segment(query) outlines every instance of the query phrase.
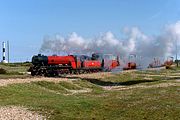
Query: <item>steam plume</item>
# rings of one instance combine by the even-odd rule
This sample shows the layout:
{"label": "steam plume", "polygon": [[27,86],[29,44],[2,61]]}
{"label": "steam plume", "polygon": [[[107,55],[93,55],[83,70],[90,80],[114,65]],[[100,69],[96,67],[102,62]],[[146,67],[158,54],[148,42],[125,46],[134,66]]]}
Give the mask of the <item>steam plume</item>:
{"label": "steam plume", "polygon": [[175,50],[175,45],[176,39],[179,43],[180,41],[180,21],[176,22],[176,23],[166,26],[164,30],[162,31],[160,35],[156,36],[148,36],[143,33],[140,29],[136,27],[128,28],[124,28],[123,33],[126,37],[124,38],[116,38],[112,32],[107,32],[96,37],[90,39],[84,38],[76,33],[75,32],[65,37],[61,36],[62,35],[48,36],[44,37],[43,43],[40,50],[41,53],[59,54],[65,54],[78,53],[76,54],[84,53],[84,54],[96,52],[109,53],[125,56],[133,53],[134,54],[145,57],[161,57],[170,56],[174,54]]}

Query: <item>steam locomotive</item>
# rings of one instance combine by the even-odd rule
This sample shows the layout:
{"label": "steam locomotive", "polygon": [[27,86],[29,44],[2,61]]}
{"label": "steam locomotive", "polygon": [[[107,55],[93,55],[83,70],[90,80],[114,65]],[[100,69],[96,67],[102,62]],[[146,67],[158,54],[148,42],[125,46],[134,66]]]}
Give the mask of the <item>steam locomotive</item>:
{"label": "steam locomotive", "polygon": [[132,70],[137,68],[135,67],[137,67],[135,62],[128,62],[127,65],[122,69],[125,70]]}
{"label": "steam locomotive", "polygon": [[30,70],[32,76],[57,76],[60,74],[76,74],[90,72],[109,71],[116,67],[120,65],[119,60],[119,58],[110,54],[93,53],[91,57],[84,55],[77,55],[59,56],[55,56],[57,55],[51,56],[46,56],[39,54],[32,57],[32,65],[29,69],[29,72]]}

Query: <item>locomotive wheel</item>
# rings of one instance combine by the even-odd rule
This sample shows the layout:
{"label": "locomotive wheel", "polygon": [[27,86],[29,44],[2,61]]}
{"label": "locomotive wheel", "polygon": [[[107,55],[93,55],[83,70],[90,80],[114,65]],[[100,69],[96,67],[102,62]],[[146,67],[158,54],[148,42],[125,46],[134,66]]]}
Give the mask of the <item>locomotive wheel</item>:
{"label": "locomotive wheel", "polygon": [[71,74],[73,74],[73,70],[70,69],[69,72]]}
{"label": "locomotive wheel", "polygon": [[54,77],[59,76],[58,71],[47,71],[45,74],[46,77]]}
{"label": "locomotive wheel", "polygon": [[31,66],[29,70],[30,71],[32,76],[36,76],[37,74],[37,70],[36,66]]}
{"label": "locomotive wheel", "polygon": [[44,71],[43,68],[40,72],[41,77],[42,76],[46,76],[47,72],[44,68]]}
{"label": "locomotive wheel", "polygon": [[31,75],[34,76],[36,76],[36,72],[35,71],[31,71]]}
{"label": "locomotive wheel", "polygon": [[78,74],[78,71],[76,70],[75,69],[74,74]]}

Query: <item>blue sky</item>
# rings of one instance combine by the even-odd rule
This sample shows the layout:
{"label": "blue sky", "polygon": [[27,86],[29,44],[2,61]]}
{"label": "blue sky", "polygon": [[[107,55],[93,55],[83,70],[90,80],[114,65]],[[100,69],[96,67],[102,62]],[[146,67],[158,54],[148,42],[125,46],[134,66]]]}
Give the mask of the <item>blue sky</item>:
{"label": "blue sky", "polygon": [[10,49],[11,61],[16,61],[29,60],[34,54],[38,54],[40,48],[45,35],[53,35],[58,33],[64,36],[68,35],[70,33],[75,32],[84,37],[90,38],[95,36],[101,33],[109,31],[113,32],[117,37],[121,37],[121,32],[124,27],[131,27],[135,26],[140,28],[143,32],[149,35],[155,35],[159,34],[162,30],[164,26],[175,22],[180,20],[180,0],[0,0],[0,42],[9,40],[10,44]]}

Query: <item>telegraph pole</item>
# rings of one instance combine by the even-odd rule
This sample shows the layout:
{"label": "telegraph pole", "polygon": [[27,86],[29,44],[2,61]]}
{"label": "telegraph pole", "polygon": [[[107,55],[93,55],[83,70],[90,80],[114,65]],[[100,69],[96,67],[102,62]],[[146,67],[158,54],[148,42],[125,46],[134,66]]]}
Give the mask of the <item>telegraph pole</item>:
{"label": "telegraph pole", "polygon": [[177,36],[176,39],[176,63],[178,68],[178,62],[179,64],[178,58],[178,54],[177,56],[178,52],[178,48],[177,41]]}
{"label": "telegraph pole", "polygon": [[9,59],[10,56],[9,51],[10,53],[9,42],[8,40],[7,42],[7,46],[8,52],[7,50],[8,54],[8,64],[10,61],[10,57]]}

